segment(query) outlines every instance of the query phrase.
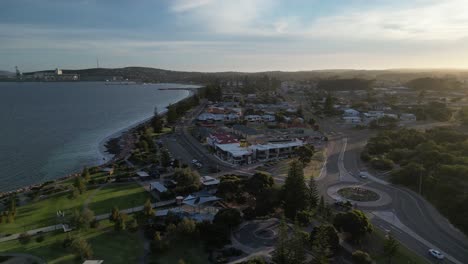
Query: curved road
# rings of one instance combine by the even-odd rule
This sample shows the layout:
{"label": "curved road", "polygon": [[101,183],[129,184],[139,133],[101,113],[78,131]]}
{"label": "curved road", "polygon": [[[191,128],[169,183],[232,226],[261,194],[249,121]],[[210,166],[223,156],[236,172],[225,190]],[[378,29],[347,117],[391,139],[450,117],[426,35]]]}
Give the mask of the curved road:
{"label": "curved road", "polygon": [[340,181],[350,182],[357,181],[387,193],[392,199],[392,203],[378,207],[363,207],[359,208],[376,215],[372,220],[376,226],[386,231],[390,230],[395,237],[412,250],[432,261],[427,252],[428,248],[434,247],[442,251],[446,256],[446,262],[457,263],[468,263],[468,239],[460,232],[450,225],[447,219],[440,215],[435,208],[419,195],[408,189],[390,184],[376,177],[371,176],[367,181],[354,176],[364,167],[360,160],[360,153],[370,134],[366,131],[355,131],[346,131],[346,136],[340,135],[330,140],[328,151],[327,174],[318,183],[321,189],[325,194],[327,187]]}

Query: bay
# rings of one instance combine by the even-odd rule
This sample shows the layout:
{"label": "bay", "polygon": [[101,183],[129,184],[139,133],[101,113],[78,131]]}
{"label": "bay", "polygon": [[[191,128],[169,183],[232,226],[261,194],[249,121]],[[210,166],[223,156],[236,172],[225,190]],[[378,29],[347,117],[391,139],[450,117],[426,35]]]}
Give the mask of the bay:
{"label": "bay", "polygon": [[100,146],[111,135],[146,119],[152,116],[156,106],[160,112],[168,105],[189,96],[188,90],[158,90],[158,88],[195,88],[196,86],[176,84],[124,85],[107,85],[102,82],[25,82],[21,83],[11,82],[2,82],[0,86],[0,191],[9,191],[25,186],[59,178],[80,171],[83,167],[102,163],[104,155]]}

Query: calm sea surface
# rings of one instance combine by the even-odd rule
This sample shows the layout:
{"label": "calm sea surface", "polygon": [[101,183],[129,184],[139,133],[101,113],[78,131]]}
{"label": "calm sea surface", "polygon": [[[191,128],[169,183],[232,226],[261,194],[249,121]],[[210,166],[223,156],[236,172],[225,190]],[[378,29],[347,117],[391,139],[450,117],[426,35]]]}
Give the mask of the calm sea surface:
{"label": "calm sea surface", "polygon": [[161,91],[157,88],[180,87],[193,87],[195,86],[173,84],[137,85],[108,85],[96,82],[62,83],[0,83],[0,191],[12,190],[27,185],[57,178],[79,171],[86,165],[93,165],[102,162],[103,157],[99,147],[107,137],[153,115],[155,106],[161,111],[169,104],[188,96],[189,92],[184,90]]}

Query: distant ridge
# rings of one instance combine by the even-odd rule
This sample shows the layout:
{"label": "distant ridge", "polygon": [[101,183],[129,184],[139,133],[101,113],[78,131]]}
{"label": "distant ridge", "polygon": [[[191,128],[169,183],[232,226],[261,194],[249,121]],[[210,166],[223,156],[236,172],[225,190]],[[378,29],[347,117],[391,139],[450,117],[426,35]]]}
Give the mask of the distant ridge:
{"label": "distant ridge", "polygon": [[0,76],[11,76],[15,74],[13,72],[5,71],[1,71],[0,69]]}
{"label": "distant ridge", "polygon": [[[204,83],[215,80],[221,80],[238,79],[246,77],[261,77],[265,75],[282,80],[307,80],[335,78],[357,78],[372,79],[391,80],[396,78],[401,81],[406,81],[417,78],[426,77],[456,77],[468,79],[468,69],[402,69],[371,70],[357,69],[332,69],[301,71],[274,71],[252,72],[239,72],[235,71],[213,72],[177,71],[146,67],[125,67],[123,68],[95,68],[72,70],[63,70],[63,73],[75,73],[80,74],[82,80],[91,79],[95,79],[98,77],[106,77],[119,76],[131,80],[138,80],[144,82],[189,82]],[[51,72],[51,70],[47,70],[42,72]],[[24,73],[27,74],[33,74],[34,72]]]}

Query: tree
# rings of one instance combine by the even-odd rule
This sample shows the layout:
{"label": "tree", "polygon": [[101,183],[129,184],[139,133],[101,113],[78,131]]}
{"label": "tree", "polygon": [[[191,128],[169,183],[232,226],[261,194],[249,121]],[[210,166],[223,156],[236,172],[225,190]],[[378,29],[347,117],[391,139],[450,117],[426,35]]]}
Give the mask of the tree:
{"label": "tree", "polygon": [[78,238],[73,239],[71,245],[72,250],[77,258],[81,259],[82,261],[88,259],[92,258],[93,254],[92,248],[91,247],[85,239],[80,237],[76,237]]}
{"label": "tree", "polygon": [[81,176],[87,183],[90,180],[91,176],[88,168],[86,167],[84,167],[82,173],[81,172]]}
{"label": "tree", "polygon": [[229,208],[221,210],[214,216],[213,223],[226,226],[229,230],[231,230],[242,222],[241,215],[239,210],[234,208]]}
{"label": "tree", "polygon": [[124,213],[120,213],[116,221],[115,222],[114,227],[115,231],[121,231],[126,229],[126,223],[128,216]]}
{"label": "tree", "polygon": [[390,234],[388,234],[384,244],[384,255],[389,259],[389,263],[391,264],[392,262],[393,257],[397,254],[399,246],[399,244],[397,240]]}
{"label": "tree", "polygon": [[175,231],[177,238],[183,240],[189,238],[193,238],[195,235],[197,231],[196,223],[194,220],[187,218],[183,218],[181,222],[178,223],[176,228]]}
{"label": "tree", "polygon": [[78,189],[79,193],[82,194],[86,191],[86,185],[83,177],[75,177],[74,183],[73,186]]}
{"label": "tree", "polygon": [[81,212],[79,210],[75,209],[75,210],[72,217],[72,224],[78,228],[79,229],[87,229],[95,218],[94,212],[88,208],[84,208]]}
{"label": "tree", "polygon": [[310,239],[312,243],[313,249],[315,246],[317,250],[323,253],[327,253],[325,256],[327,257],[338,251],[339,247],[340,247],[338,234],[336,230],[333,226],[328,224],[318,226],[314,227],[310,235]]}
{"label": "tree", "polygon": [[9,200],[8,211],[12,213],[13,217],[15,217],[17,212],[16,201],[16,195],[11,195]]}
{"label": "tree", "polygon": [[290,253],[289,256],[289,263],[300,264],[305,263],[306,259],[306,254],[304,246],[305,238],[303,233],[297,224],[294,225],[293,235],[289,243],[288,244],[288,248]]}
{"label": "tree", "polygon": [[152,126],[154,132],[157,133],[161,133],[163,129],[163,120],[156,114],[153,118],[151,122],[151,126]]}
{"label": "tree", "polygon": [[178,187],[182,187],[195,186],[198,188],[200,184],[200,176],[197,171],[194,171],[188,167],[186,168],[177,168],[174,173],[174,178],[177,182],[178,183]]}
{"label": "tree", "polygon": [[152,206],[151,201],[148,197],[144,205],[143,211],[143,215],[147,218],[149,218],[155,215],[155,212]]}
{"label": "tree", "polygon": [[161,253],[167,250],[168,246],[167,242],[166,242],[161,239],[160,232],[156,231],[151,242],[151,249],[153,252],[154,253]]}
{"label": "tree", "polygon": [[373,227],[366,215],[362,211],[358,210],[352,210],[345,213],[340,213],[335,216],[333,223],[334,227],[339,230],[350,233],[354,242],[359,242],[364,235],[373,231]]}
{"label": "tree", "polygon": [[129,228],[132,232],[134,232],[138,230],[138,221],[134,218],[133,218],[130,223]]}
{"label": "tree", "polygon": [[290,163],[289,169],[288,176],[283,187],[284,195],[284,204],[285,214],[288,218],[293,219],[295,218],[297,212],[303,210],[307,208],[307,198],[308,194],[307,191],[307,187],[304,180],[303,168],[301,163],[296,160]]}
{"label": "tree", "polygon": [[160,161],[162,166],[165,167],[169,167],[170,165],[171,159],[170,154],[168,150],[164,148],[165,149],[161,149],[160,154]]}
{"label": "tree", "polygon": [[283,217],[280,223],[278,236],[274,252],[273,251],[272,259],[274,263],[279,264],[290,264],[289,260],[288,243],[289,238],[288,237],[288,227],[284,218],[285,217]]}
{"label": "tree", "polygon": [[314,147],[312,146],[305,145],[298,147],[295,151],[296,155],[298,156],[298,160],[302,163],[303,166],[307,165],[311,160],[314,153]]}
{"label": "tree", "polygon": [[357,250],[352,253],[352,260],[354,264],[372,264],[372,260],[369,254],[360,250]]}
{"label": "tree", "polygon": [[292,236],[289,239],[288,232],[288,227],[284,218],[284,216],[280,223],[278,237],[276,246],[274,251],[272,257],[273,262],[277,264],[288,264],[295,263],[300,264],[305,263],[306,257],[304,245],[305,239],[305,234],[301,230],[298,225],[295,225]]}
{"label": "tree", "polygon": [[109,220],[112,222],[116,222],[118,219],[120,215],[119,209],[118,209],[115,205],[112,209],[110,216],[109,215]]}
{"label": "tree", "polygon": [[296,215],[296,220],[300,225],[305,226],[309,225],[311,222],[313,216],[313,212],[306,210],[302,210],[304,211],[299,211]]}
{"label": "tree", "polygon": [[309,182],[308,190],[309,190],[308,194],[309,208],[312,209],[316,208],[318,204],[319,200],[319,196],[315,179],[313,176],[311,176]]}
{"label": "tree", "polygon": [[21,244],[28,244],[31,240],[31,235],[29,233],[25,232],[19,235],[18,239]]}
{"label": "tree", "polygon": [[178,117],[177,113],[177,109],[176,105],[170,105],[167,107],[167,111],[166,118],[168,123],[171,124],[175,123]]}
{"label": "tree", "polygon": [[319,204],[317,210],[318,213],[322,214],[324,212],[325,208],[324,198],[322,195],[320,198]]}
{"label": "tree", "polygon": [[262,192],[266,189],[271,187],[274,185],[274,181],[273,177],[269,174],[264,172],[256,172],[253,176],[248,179],[245,186],[247,191],[252,194],[256,196],[258,194]]}

